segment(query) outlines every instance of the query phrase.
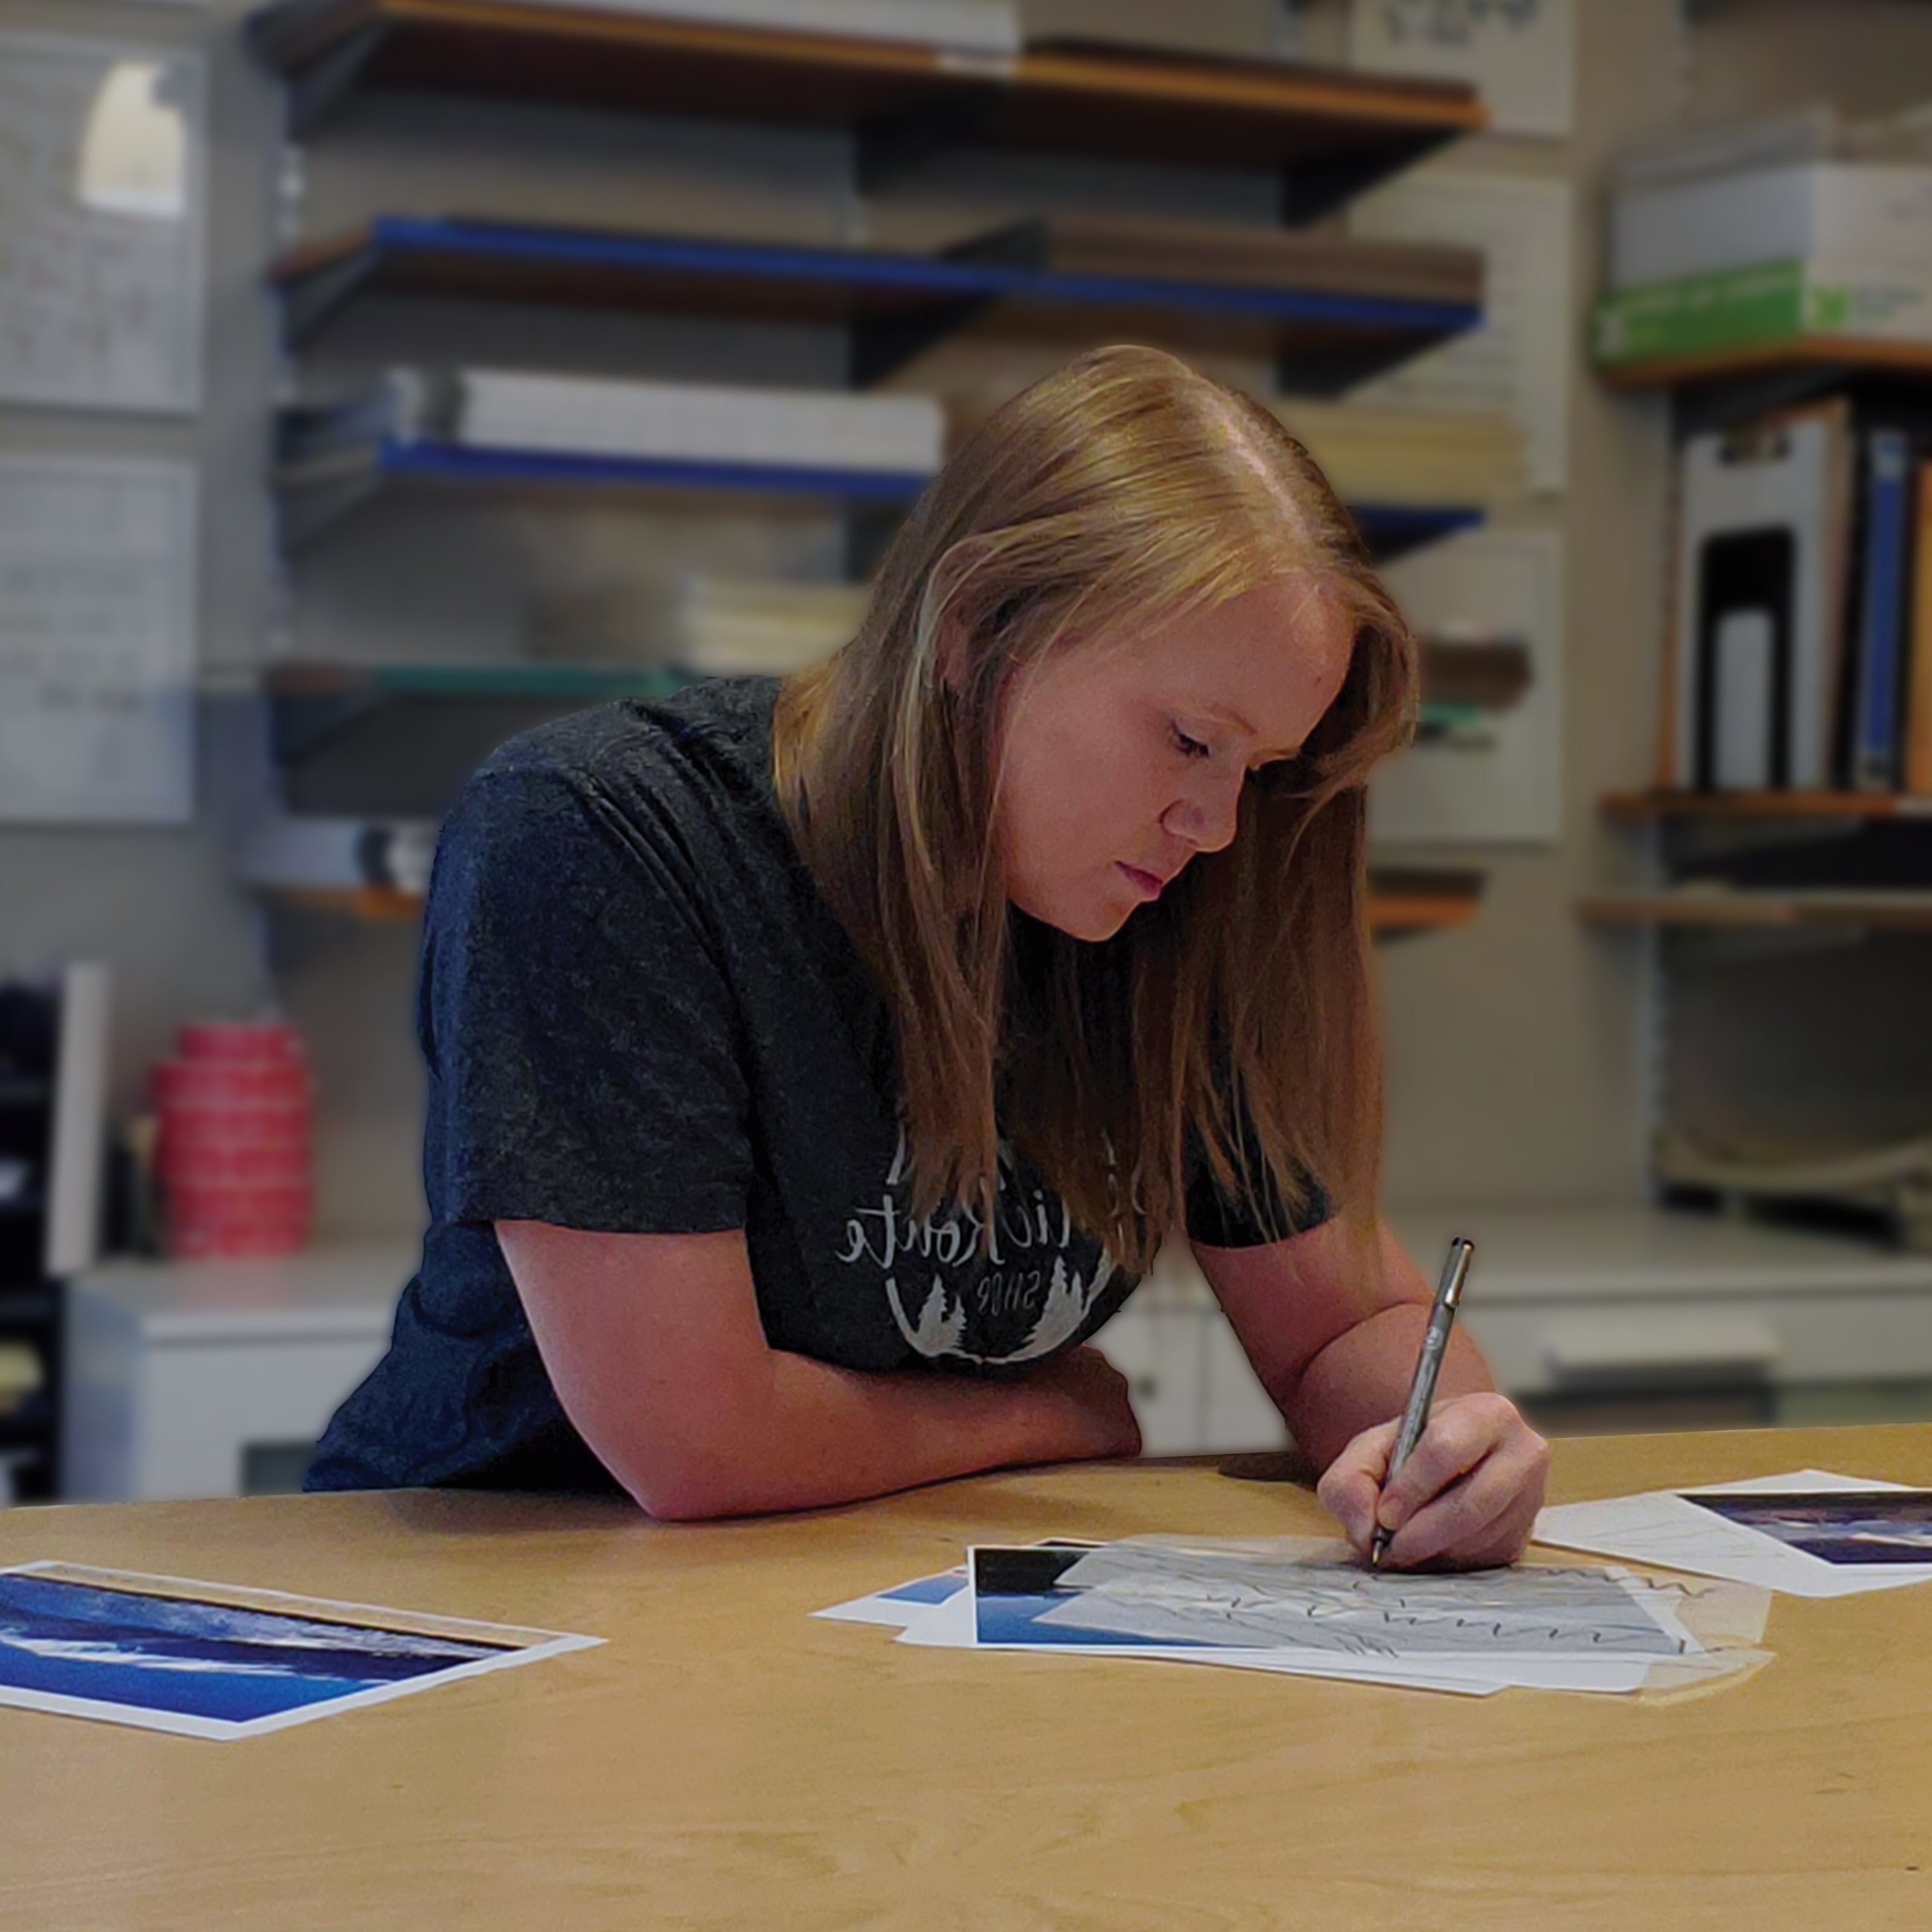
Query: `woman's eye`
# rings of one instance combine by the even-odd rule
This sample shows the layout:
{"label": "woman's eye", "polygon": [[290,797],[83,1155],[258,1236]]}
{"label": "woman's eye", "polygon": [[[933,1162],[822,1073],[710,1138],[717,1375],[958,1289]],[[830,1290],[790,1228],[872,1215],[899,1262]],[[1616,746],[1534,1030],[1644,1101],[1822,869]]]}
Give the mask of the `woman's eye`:
{"label": "woman's eye", "polygon": [[1190,758],[1203,758],[1210,755],[1211,748],[1205,743],[1192,737],[1181,730],[1178,725],[1170,725],[1170,730],[1177,748],[1184,756]]}

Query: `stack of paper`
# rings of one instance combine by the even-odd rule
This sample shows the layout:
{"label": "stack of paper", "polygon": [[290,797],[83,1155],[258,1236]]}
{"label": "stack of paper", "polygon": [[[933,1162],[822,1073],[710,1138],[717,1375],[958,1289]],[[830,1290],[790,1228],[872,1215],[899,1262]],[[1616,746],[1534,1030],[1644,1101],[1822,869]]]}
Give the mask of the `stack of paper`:
{"label": "stack of paper", "polygon": [[932,474],[943,460],[944,418],[938,403],[924,396],[884,397],[677,382],[618,380],[469,368],[459,373],[452,434],[466,446],[609,456]]}
{"label": "stack of paper", "polygon": [[536,0],[536,3],[568,7],[574,10],[611,11],[713,25],[835,37],[884,40],[1000,56],[1018,54],[1022,44],[1018,8],[1013,0]]}
{"label": "stack of paper", "polygon": [[943,457],[946,419],[939,403],[926,396],[858,396],[836,392],[594,378],[479,368],[442,371],[392,368],[373,388],[342,401],[284,412],[280,452],[284,464],[304,466],[376,445],[440,441],[474,448],[571,456],[750,466],[782,470],[883,472],[914,484],[937,472]]}
{"label": "stack of paper", "polygon": [[868,593],[863,586],[729,578],[682,572],[668,580],[603,586],[550,596],[532,608],[530,647],[538,656],[568,662],[650,662],[706,676],[784,675],[826,658],[852,638],[862,620]]}
{"label": "stack of paper", "polygon": [[1338,1542],[1295,1538],[1245,1540],[1140,1537],[1110,1544],[974,1547],[961,1571],[922,1579],[817,1613],[836,1620],[887,1624],[908,1645],[1193,1662],[1482,1695],[1513,1687],[1606,1692],[1673,1689],[1729,1675],[1764,1660],[1750,1646],[1762,1634],[1766,1598],[1734,1585],[1664,1582],[1616,1569],[1531,1567],[1438,1576],[1368,1571]]}
{"label": "stack of paper", "polygon": [[1309,451],[1343,500],[1358,503],[1460,506],[1497,503],[1523,496],[1527,486],[1522,434],[1512,419],[1497,413],[1423,412],[1282,397],[1272,404],[1276,414]]}

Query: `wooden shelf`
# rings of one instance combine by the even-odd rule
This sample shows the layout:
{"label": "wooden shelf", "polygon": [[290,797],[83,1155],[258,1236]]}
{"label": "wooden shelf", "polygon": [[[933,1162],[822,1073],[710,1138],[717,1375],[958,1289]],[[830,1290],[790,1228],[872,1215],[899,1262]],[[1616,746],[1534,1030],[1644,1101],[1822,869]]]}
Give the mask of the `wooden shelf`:
{"label": "wooden shelf", "polygon": [[393,440],[353,446],[279,468],[273,478],[283,512],[282,539],[287,549],[301,548],[362,503],[397,484],[441,484],[503,491],[523,488],[736,494],[772,501],[909,503],[931,480],[926,473],[585,455],[466,446],[426,438],[406,442]]}
{"label": "wooden shelf", "polygon": [[1593,926],[1778,930],[1808,927],[1894,931],[1932,930],[1932,890],[1813,890],[1775,892],[1730,888],[1682,888],[1595,895],[1579,902],[1579,915]]}
{"label": "wooden shelf", "polygon": [[[424,901],[421,895],[376,888],[283,886],[265,885],[259,888],[267,896],[284,904],[378,923],[413,921],[421,917]],[[1443,930],[1470,922],[1478,908],[1475,899],[1371,897],[1370,929],[1378,940]]]}
{"label": "wooden shelf", "polygon": [[[569,454],[468,446],[424,438],[352,446],[279,469],[274,479],[283,510],[282,538],[288,550],[303,548],[352,510],[394,484],[454,484],[504,491],[530,488],[664,492],[727,492],[765,499],[908,505],[932,479],[919,473]],[[1485,512],[1479,507],[1377,504],[1348,506],[1370,550],[1382,561],[1483,523]]]}
{"label": "wooden shelf", "polygon": [[411,695],[574,700],[586,705],[619,697],[668,695],[691,681],[684,674],[650,666],[521,662],[495,664],[472,663],[354,664],[337,661],[292,660],[270,667],[263,674],[263,689],[273,698],[296,701],[336,697]]}
{"label": "wooden shelf", "polygon": [[1459,84],[1402,81],[1273,62],[1194,58],[1085,41],[1041,42],[1016,57],[964,53],[903,43],[718,26],[632,14],[476,0],[280,0],[251,16],[248,31],[259,57],[288,80],[296,131],[311,128],[349,91],[364,86],[486,94],[646,111],[852,128],[860,134],[861,178],[874,183],[934,151],[962,144],[1034,148],[1227,167],[1283,170],[1287,212],[1310,219],[1444,142],[1487,124],[1474,89]]}
{"label": "wooden shelf", "polygon": [[1098,331],[1188,347],[1274,356],[1286,386],[1326,392],[1366,378],[1480,322],[1480,302],[1412,299],[1333,287],[1292,288],[1137,274],[1055,270],[993,257],[1001,236],[945,259],[844,248],[727,242],[692,238],[382,215],[358,229],[288,251],[268,272],[281,298],[284,335],[295,346],[361,294],[389,292],[845,325],[853,328],[850,375],[859,382],[874,382],[956,328],[1004,326],[1091,342]]}
{"label": "wooden shelf", "polygon": [[1690,354],[1640,362],[1597,365],[1597,374],[1608,386],[1627,388],[1654,388],[1681,385],[1718,383],[1739,380],[1814,375],[1824,382],[1860,375],[1922,376],[1932,380],[1932,343],[1837,336],[1811,335],[1739,348]]}
{"label": "wooden shelf", "polygon": [[[434,824],[286,818],[257,829],[242,870],[253,888],[279,902],[374,921],[412,920],[421,916],[423,892],[392,883],[402,867],[404,877],[426,878]],[[1475,916],[1486,880],[1480,871],[1375,866],[1370,877],[1370,925],[1377,938],[1387,938],[1466,924]]]}
{"label": "wooden shelf", "polygon": [[1789,791],[1784,792],[1713,794],[1654,790],[1609,795],[1600,802],[1603,816],[1614,823],[1640,824],[1668,818],[1728,819],[1867,819],[1932,817],[1932,795]]}
{"label": "wooden shelf", "polygon": [[1372,934],[1378,939],[1388,939],[1463,926],[1475,918],[1486,881],[1481,872],[1373,866],[1370,872],[1370,921]]}

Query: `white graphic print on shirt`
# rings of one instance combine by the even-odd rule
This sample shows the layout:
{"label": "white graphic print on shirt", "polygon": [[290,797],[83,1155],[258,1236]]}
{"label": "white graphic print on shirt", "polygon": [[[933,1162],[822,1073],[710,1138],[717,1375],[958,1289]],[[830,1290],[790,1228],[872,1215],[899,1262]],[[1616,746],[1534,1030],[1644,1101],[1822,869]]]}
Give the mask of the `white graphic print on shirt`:
{"label": "white graphic print on shirt", "polygon": [[1111,1255],[1075,1231],[1064,1204],[1048,1198],[1043,1187],[1026,1188],[1010,1148],[1002,1142],[994,1226],[983,1253],[980,1246],[982,1222],[978,1214],[962,1208],[921,1220],[913,1218],[904,1198],[910,1167],[903,1132],[877,1207],[855,1209],[848,1220],[842,1262],[879,1268],[892,1319],[910,1347],[926,1359],[949,1358],[990,1366],[1012,1364],[1044,1357],[1074,1338],[1116,1269]]}

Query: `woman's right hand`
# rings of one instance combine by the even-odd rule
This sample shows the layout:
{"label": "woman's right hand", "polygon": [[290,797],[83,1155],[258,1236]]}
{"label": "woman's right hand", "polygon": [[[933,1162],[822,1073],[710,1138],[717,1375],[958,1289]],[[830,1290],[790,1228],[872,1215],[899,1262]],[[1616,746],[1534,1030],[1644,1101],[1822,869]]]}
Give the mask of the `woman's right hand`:
{"label": "woman's right hand", "polygon": [[1129,1379],[1112,1364],[1098,1348],[1084,1344],[1049,1360],[1028,1377],[1028,1385],[1055,1400],[1067,1429],[1070,1443],[1061,1453],[1068,1459],[1133,1458],[1142,1452],[1141,1431],[1132,1408]]}

